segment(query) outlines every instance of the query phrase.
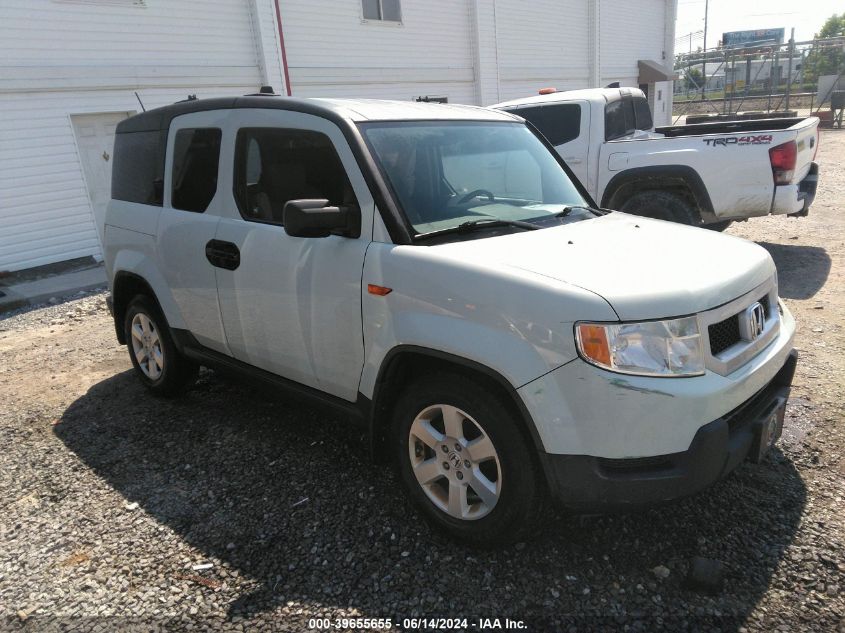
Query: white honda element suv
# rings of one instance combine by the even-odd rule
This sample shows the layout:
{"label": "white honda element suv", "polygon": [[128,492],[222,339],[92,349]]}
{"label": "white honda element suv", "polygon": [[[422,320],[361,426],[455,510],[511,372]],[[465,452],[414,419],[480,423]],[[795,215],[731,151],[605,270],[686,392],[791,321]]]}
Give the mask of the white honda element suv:
{"label": "white honda element suv", "polygon": [[751,243],[705,230],[599,209],[544,138],[518,116],[475,107],[400,102],[247,96],[182,102],[128,118],[116,128],[112,192],[105,225],[105,252],[117,338],[127,345],[138,377],[155,395],[174,395],[189,386],[200,365],[231,370],[335,407],[347,419],[367,427],[374,458],[394,460],[400,480],[425,517],[467,543],[490,545],[524,538],[549,498],[572,511],[598,512],[665,501],[699,491],[748,459],[759,461],[778,437],[795,366],[793,317],[778,298],[775,264],[765,250]]}

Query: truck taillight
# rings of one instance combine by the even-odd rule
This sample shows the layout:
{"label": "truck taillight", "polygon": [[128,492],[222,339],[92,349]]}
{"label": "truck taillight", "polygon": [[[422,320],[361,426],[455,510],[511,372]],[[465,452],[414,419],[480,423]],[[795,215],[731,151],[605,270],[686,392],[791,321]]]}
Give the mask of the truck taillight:
{"label": "truck taillight", "polygon": [[791,141],[769,149],[770,161],[775,185],[782,185],[789,184],[793,177],[797,159],[797,146],[795,141]]}

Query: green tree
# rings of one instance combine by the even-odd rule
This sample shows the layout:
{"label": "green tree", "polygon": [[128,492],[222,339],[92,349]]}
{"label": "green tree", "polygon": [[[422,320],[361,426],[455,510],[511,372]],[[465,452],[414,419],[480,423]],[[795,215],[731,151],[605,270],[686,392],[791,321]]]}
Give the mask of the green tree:
{"label": "green tree", "polygon": [[822,28],[816,35],[816,38],[829,38],[841,36],[845,36],[845,12],[840,15],[833,15],[827,19]]}
{"label": "green tree", "polygon": [[[805,68],[804,75],[805,81],[814,84],[818,81],[818,77],[822,75],[837,75],[845,70],[845,52],[841,43],[832,45],[817,45],[809,52],[805,61]],[[845,12],[840,15],[833,15],[827,19],[820,30],[816,35],[816,39],[822,39],[845,36]]]}

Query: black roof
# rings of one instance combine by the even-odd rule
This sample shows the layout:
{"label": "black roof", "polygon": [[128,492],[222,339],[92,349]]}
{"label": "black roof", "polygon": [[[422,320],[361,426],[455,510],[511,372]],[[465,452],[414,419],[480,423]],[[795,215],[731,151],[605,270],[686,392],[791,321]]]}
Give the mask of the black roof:
{"label": "black roof", "polygon": [[185,114],[204,111],[243,108],[258,108],[288,110],[302,112],[337,121],[343,118],[333,109],[308,100],[290,97],[270,96],[252,96],[245,96],[186,100],[140,113],[122,121],[117,125],[116,133],[121,133],[168,130],[173,118]]}

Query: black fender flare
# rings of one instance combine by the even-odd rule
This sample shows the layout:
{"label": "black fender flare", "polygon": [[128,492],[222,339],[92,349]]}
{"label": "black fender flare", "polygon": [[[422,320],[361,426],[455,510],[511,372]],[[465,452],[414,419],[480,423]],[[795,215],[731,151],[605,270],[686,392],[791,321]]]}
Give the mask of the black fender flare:
{"label": "black fender flare", "polygon": [[545,452],[544,446],[531,415],[516,389],[503,375],[487,366],[472,360],[446,352],[414,345],[400,344],[390,349],[382,360],[373,390],[369,421],[369,434],[371,445],[371,454],[375,457],[378,453],[377,449],[384,440],[385,425],[383,420],[384,410],[391,397],[389,386],[392,378],[398,368],[397,359],[405,354],[420,356],[483,376],[498,386],[512,403],[522,419],[522,424],[529,435],[535,450],[539,453]]}
{"label": "black fender flare", "polygon": [[[688,165],[657,165],[628,169],[615,174],[607,184],[602,195],[601,208],[608,208],[613,198],[619,190],[626,186],[634,184],[641,190],[651,188],[661,188],[660,182],[681,183],[689,189],[702,214],[702,220],[706,221],[714,215],[712,203],[706,187],[697,171]],[[655,186],[651,187],[644,186],[648,181],[652,181]]]}
{"label": "black fender flare", "polygon": [[[127,344],[123,327],[123,319],[128,302],[137,294],[139,290],[148,295],[155,303],[159,310],[161,310],[160,304],[151,285],[146,279],[135,273],[121,270],[115,274],[111,287],[111,306],[117,338],[120,344]],[[126,285],[131,290],[127,293],[120,292]]]}

